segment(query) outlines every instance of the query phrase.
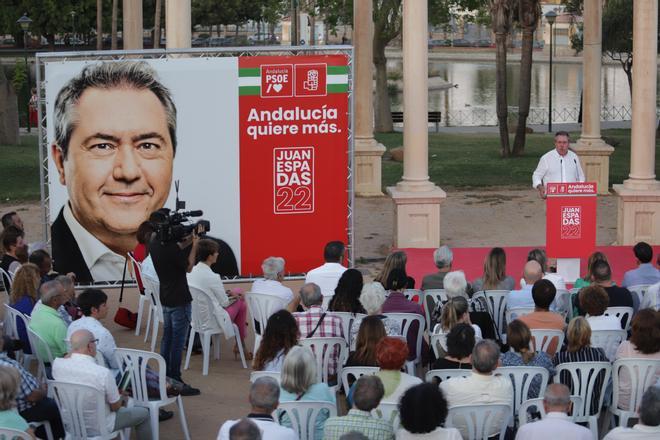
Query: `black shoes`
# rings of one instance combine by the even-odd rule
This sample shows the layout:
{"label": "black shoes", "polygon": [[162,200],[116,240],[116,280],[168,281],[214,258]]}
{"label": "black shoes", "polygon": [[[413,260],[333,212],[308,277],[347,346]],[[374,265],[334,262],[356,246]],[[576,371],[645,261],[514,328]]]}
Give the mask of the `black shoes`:
{"label": "black shoes", "polygon": [[174,415],[173,411],[169,411],[162,409],[160,409],[159,412],[159,422],[161,422],[172,418]]}
{"label": "black shoes", "polygon": [[190,385],[183,383],[183,387],[180,390],[180,395],[183,396],[196,396],[201,394],[201,392],[199,389],[191,387]]}

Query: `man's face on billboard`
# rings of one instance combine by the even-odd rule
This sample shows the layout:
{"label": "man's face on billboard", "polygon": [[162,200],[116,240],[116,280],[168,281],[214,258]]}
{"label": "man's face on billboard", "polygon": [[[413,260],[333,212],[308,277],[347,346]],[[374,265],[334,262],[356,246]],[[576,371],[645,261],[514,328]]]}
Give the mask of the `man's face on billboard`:
{"label": "man's face on billboard", "polygon": [[112,249],[112,241],[118,235],[134,235],[140,223],[147,219],[150,213],[162,207],[167,199],[171,185],[174,151],[168,129],[165,109],[159,100],[151,91],[121,87],[110,89],[91,88],[84,91],[75,108],[76,125],[71,136],[66,160],[60,148],[53,146],[53,154],[62,184],[66,185],[73,214],[84,227]]}

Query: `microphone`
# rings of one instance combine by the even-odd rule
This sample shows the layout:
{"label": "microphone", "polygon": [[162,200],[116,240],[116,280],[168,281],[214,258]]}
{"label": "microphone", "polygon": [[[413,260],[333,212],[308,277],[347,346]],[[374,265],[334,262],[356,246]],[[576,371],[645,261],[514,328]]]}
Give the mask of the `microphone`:
{"label": "microphone", "polygon": [[561,180],[562,184],[564,182],[563,171],[563,158],[560,157],[560,170]]}
{"label": "microphone", "polygon": [[577,161],[574,157],[575,171],[576,182],[580,180],[579,179],[578,166]]}

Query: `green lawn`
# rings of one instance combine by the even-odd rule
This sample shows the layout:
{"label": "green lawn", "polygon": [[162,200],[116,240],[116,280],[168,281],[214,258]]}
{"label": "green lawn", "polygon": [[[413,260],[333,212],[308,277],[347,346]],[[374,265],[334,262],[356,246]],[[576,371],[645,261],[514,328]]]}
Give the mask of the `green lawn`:
{"label": "green lawn", "polygon": [[40,200],[38,139],[36,135],[21,136],[19,145],[0,145],[0,178],[1,182],[0,189],[0,202],[7,203],[30,200]]}

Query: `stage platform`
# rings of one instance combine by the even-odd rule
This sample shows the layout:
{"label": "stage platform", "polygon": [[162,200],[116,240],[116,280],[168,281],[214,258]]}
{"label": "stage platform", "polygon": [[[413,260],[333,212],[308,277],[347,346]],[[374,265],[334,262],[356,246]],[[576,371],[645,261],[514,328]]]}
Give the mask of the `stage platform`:
{"label": "stage platform", "polygon": [[[470,248],[452,248],[453,260],[452,270],[463,270],[469,283],[482,276],[484,260],[491,247],[472,247]],[[606,254],[613,272],[613,279],[620,286],[625,272],[636,267],[636,260],[632,250],[632,246],[597,246],[596,249]],[[407,273],[415,279],[416,283],[415,287],[420,289],[423,276],[437,271],[433,261],[433,253],[435,249],[417,249],[403,248],[407,255]],[[515,279],[517,289],[522,276],[523,268],[529,251],[536,247],[528,246],[519,247],[504,247],[507,258],[507,274]],[[587,258],[583,258],[580,265],[582,276],[586,271]],[[660,246],[653,246],[655,263],[655,256],[660,250]],[[566,280],[571,285],[575,280]]]}

